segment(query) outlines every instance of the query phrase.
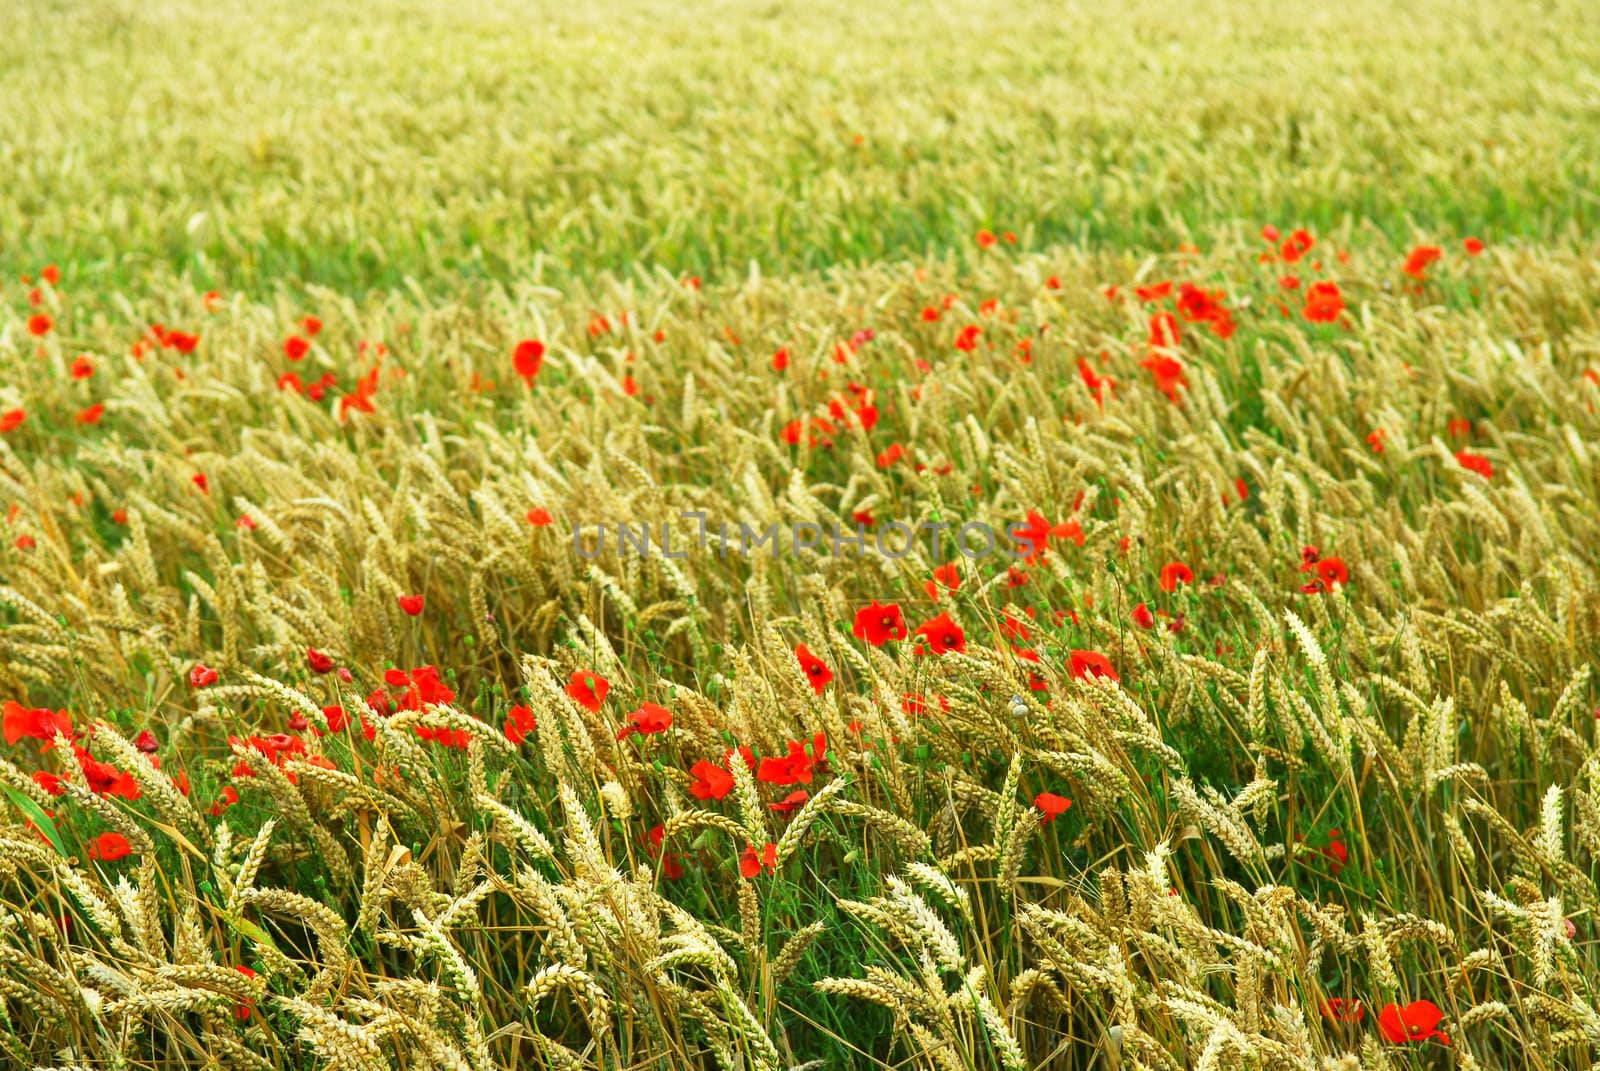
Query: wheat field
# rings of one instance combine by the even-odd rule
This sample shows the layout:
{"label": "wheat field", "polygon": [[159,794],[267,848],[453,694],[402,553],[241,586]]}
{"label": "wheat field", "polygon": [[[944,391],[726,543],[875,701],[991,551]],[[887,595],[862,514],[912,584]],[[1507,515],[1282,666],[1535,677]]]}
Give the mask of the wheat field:
{"label": "wheat field", "polygon": [[22,1069],[628,1071],[1592,1068],[1600,1048],[1600,316],[1600,8],[1582,1],[1356,0],[1319,10],[1253,0],[1089,4],[602,0],[581,7],[502,0],[0,3],[0,815],[0,1065]]}

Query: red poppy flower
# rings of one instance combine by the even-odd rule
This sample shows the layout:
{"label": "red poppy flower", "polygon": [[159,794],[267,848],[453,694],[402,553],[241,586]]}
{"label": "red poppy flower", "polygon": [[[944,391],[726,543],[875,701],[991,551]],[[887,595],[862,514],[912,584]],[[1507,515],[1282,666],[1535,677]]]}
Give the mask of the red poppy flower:
{"label": "red poppy flower", "polygon": [[951,591],[959,590],[961,582],[959,564],[953,561],[933,569],[931,579],[923,584],[930,599],[937,599],[940,586]]}
{"label": "red poppy flower", "polygon": [[352,410],[368,413],[376,412],[372,400],[377,390],[380,366],[375,364],[356,383],[353,391],[342,396],[338,408],[340,421],[344,419],[347,413]]}
{"label": "red poppy flower", "polygon": [[155,754],[159,749],[159,745],[153,733],[148,729],[144,729],[136,736],[135,745],[137,749],[146,754]]}
{"label": "red poppy flower", "polygon": [[125,857],[132,853],[132,847],[124,835],[114,832],[108,832],[100,835],[90,842],[88,849],[88,857],[92,860],[107,862],[114,861]]}
{"label": "red poppy flower", "polygon": [[1339,1023],[1359,1023],[1364,1019],[1365,1011],[1364,1005],[1359,1001],[1343,998],[1330,998],[1323,1007],[1323,1015],[1331,1021]]}
{"label": "red poppy flower", "polygon": [[1133,610],[1130,615],[1134,624],[1141,629],[1152,629],[1155,624],[1155,617],[1146,604],[1140,603]]}
{"label": "red poppy flower", "polygon": [[1098,375],[1086,357],[1079,357],[1077,366],[1082,380],[1093,398],[1103,408],[1105,400],[1104,392],[1108,388],[1115,392],[1115,382],[1112,377]]}
{"label": "red poppy flower", "polygon": [[1330,588],[1336,584],[1341,585],[1347,584],[1349,579],[1348,569],[1342,559],[1337,557],[1321,558],[1316,564],[1316,570],[1319,580],[1325,585]]}
{"label": "red poppy flower", "polygon": [[92,377],[95,371],[94,362],[86,355],[79,355],[73,362],[69,370],[72,378],[76,380],[83,380]]}
{"label": "red poppy flower", "polygon": [[1045,816],[1043,820],[1047,824],[1063,813],[1072,805],[1072,800],[1054,793],[1045,791],[1035,795],[1034,804]]}
{"label": "red poppy flower", "polygon": [[1152,316],[1149,322],[1148,344],[1154,348],[1172,349],[1177,347],[1181,340],[1181,331],[1176,317],[1173,313],[1164,311]]}
{"label": "red poppy flower", "polygon": [[810,652],[806,645],[802,644],[795,647],[795,654],[815,693],[821,695],[827,685],[833,678],[833,673],[821,658]]}
{"label": "red poppy flower", "polygon": [[206,473],[196,473],[191,477],[191,481],[202,493],[209,494],[209,481]]}
{"label": "red poppy flower", "polygon": [[995,234],[987,228],[979,230],[975,236],[976,243],[982,248],[986,249],[995,245],[998,240]]}
{"label": "red poppy flower", "polygon": [[[400,699],[400,709],[415,711],[422,710],[425,706],[448,704],[454,700],[455,692],[442,682],[435,667],[431,665],[425,665],[408,671],[397,668],[388,669],[384,675],[384,682],[391,687],[405,690]],[[381,700],[379,706],[387,705],[387,697],[380,691],[374,695]]]}
{"label": "red poppy flower", "polygon": [[504,735],[513,745],[520,745],[536,728],[536,719],[530,708],[522,705],[517,705],[510,708],[503,726]]}
{"label": "red poppy flower", "polygon": [[[373,691],[366,699],[366,703],[369,709],[386,717],[392,715],[396,709],[393,700],[383,689],[379,688]],[[385,673],[385,678],[402,687],[410,679],[404,670],[392,670]]]}
{"label": "red poppy flower", "polygon": [[874,600],[870,605],[858,611],[854,620],[853,635],[875,647],[883,646],[889,640],[904,641],[908,634],[900,606],[895,604],[883,605]]}
{"label": "red poppy flower", "polygon": [[101,421],[106,407],[100,403],[95,403],[79,411],[75,417],[76,422],[87,425],[96,425]]}
{"label": "red poppy flower", "polygon": [[771,359],[771,366],[774,371],[783,371],[789,366],[789,354],[787,348],[780,348],[773,355]]}
{"label": "red poppy flower", "polygon": [[1478,474],[1486,479],[1493,479],[1494,471],[1491,461],[1486,457],[1466,451],[1460,451],[1454,455],[1460,465]]}
{"label": "red poppy flower", "polygon": [[1179,387],[1188,388],[1187,380],[1183,364],[1175,358],[1164,354],[1153,353],[1141,361],[1141,366],[1150,371],[1156,388],[1168,397],[1170,402],[1179,403]]}
{"label": "red poppy flower", "polygon": [[826,761],[827,741],[824,734],[818,733],[813,737],[811,751],[807,751],[805,741],[790,740],[787,745],[787,754],[783,756],[762,758],[755,771],[756,778],[764,783],[781,786],[799,783],[812,784],[814,768]]}
{"label": "red poppy flower", "polygon": [[[246,747],[263,755],[275,765],[281,766],[287,757],[304,755],[306,751],[305,742],[298,736],[288,733],[276,733],[265,736],[252,735],[246,738],[229,736],[230,745]],[[252,776],[248,766],[242,762],[235,769],[236,776]]]}
{"label": "red poppy flower", "polygon": [[[235,1018],[241,1020],[247,1020],[252,1013],[252,1002],[246,1001],[234,1005],[233,1012]],[[257,978],[257,973],[248,966],[236,965],[235,970],[250,979]]]}
{"label": "red poppy flower", "polygon": [[438,744],[463,750],[467,749],[472,739],[472,733],[464,729],[432,728],[418,725],[414,730],[417,736],[426,741],[431,741]]}
{"label": "red poppy flower", "polygon": [[536,527],[550,526],[553,522],[553,518],[549,511],[542,508],[536,508],[528,511],[526,515],[527,522]]}
{"label": "red poppy flower", "polygon": [[342,706],[334,705],[320,708],[328,724],[329,731],[336,732],[342,731],[349,727],[350,722],[348,714]]}
{"label": "red poppy flower", "polygon": [[1397,1045],[1423,1041],[1436,1037],[1444,1044],[1451,1044],[1448,1036],[1436,1029],[1443,1017],[1442,1011],[1432,1001],[1416,1000],[1402,1008],[1394,1003],[1387,1004],[1379,1014],[1379,1029],[1388,1041]]}
{"label": "red poppy flower", "polygon": [[202,664],[196,664],[189,673],[188,678],[191,685],[196,688],[203,688],[216,682],[219,678],[218,672]]}
{"label": "red poppy flower", "polygon": [[976,325],[968,325],[959,332],[954,342],[954,347],[961,351],[969,353],[975,351],[978,339],[982,332],[980,327]]}
{"label": "red poppy flower", "polygon": [[131,800],[138,800],[143,794],[136,780],[129,774],[108,763],[97,761],[81,745],[73,744],[74,756],[88,786],[95,794],[105,796],[116,796]]}
{"label": "red poppy flower", "polygon": [[914,634],[925,639],[933,653],[941,655],[953,651],[961,654],[965,649],[965,635],[959,625],[945,612],[919,626]]}
{"label": "red poppy flower", "polygon": [[592,713],[598,712],[609,689],[609,683],[606,679],[591,671],[578,671],[573,673],[565,690],[566,694],[582,707]]}
{"label": "red poppy flower", "polygon": [[66,791],[62,784],[62,779],[59,775],[42,770],[33,772],[32,778],[41,789],[51,796],[62,796]]}
{"label": "red poppy flower", "polygon": [[45,336],[51,329],[53,324],[51,317],[46,314],[40,313],[31,316],[27,322],[29,333],[37,337]]}
{"label": "red poppy flower", "polygon": [[312,671],[318,674],[325,674],[332,671],[335,666],[334,660],[324,653],[308,647],[306,651],[307,664]]}
{"label": "red poppy flower", "polygon": [[1403,268],[1405,273],[1419,280],[1425,280],[1427,268],[1442,258],[1443,254],[1441,249],[1436,246],[1420,246],[1413,249],[1408,256]]}
{"label": "red poppy flower", "polygon": [[1345,305],[1337,283],[1325,280],[1313,283],[1308,290],[1302,314],[1307,321],[1322,323],[1334,323],[1345,313]]}
{"label": "red poppy flower", "polygon": [[1296,229],[1282,245],[1279,252],[1282,259],[1288,262],[1295,262],[1311,249],[1314,244],[1314,240],[1310,234],[1303,229]]}
{"label": "red poppy flower", "polygon": [[1169,296],[1173,288],[1173,283],[1169,280],[1145,286],[1137,287],[1135,293],[1139,301],[1147,303],[1159,301]]}
{"label": "red poppy flower", "polygon": [[770,810],[780,813],[789,813],[799,808],[809,799],[809,792],[804,789],[797,789],[786,796],[781,800],[767,804]]}
{"label": "red poppy flower", "polygon": [[734,777],[727,769],[705,760],[700,760],[689,771],[694,780],[690,787],[691,794],[700,800],[722,800],[732,791],[735,785]]}
{"label": "red poppy flower", "polygon": [[46,708],[27,709],[14,700],[7,700],[3,706],[3,729],[5,742],[13,747],[23,738],[37,739],[47,747],[52,746],[58,732],[72,739],[73,731],[70,715],[64,710],[51,711]]}
{"label": "red poppy flower", "polygon": [[1194,577],[1191,569],[1180,561],[1173,561],[1166,564],[1161,571],[1159,583],[1162,590],[1168,593],[1173,593],[1180,584],[1185,585],[1192,584]]}
{"label": "red poppy flower", "polygon": [[26,420],[26,411],[20,407],[0,413],[0,433],[9,433],[21,425]]}
{"label": "red poppy flower", "polygon": [[301,321],[301,329],[308,336],[315,337],[321,330],[323,325],[321,320],[317,317],[308,315]]}
{"label": "red poppy flower", "polygon": [[1336,876],[1345,868],[1349,860],[1349,848],[1342,842],[1340,829],[1333,829],[1329,831],[1329,843],[1319,850],[1321,854],[1330,860],[1330,872]]}
{"label": "red poppy flower", "polygon": [[1028,550],[1023,560],[1027,564],[1034,564],[1047,552],[1049,538],[1069,540],[1081,547],[1085,541],[1085,535],[1077,521],[1073,520],[1051,525],[1039,510],[1029,510],[1025,524],[1016,524],[1011,527],[1008,534],[1018,545],[1018,550]]}
{"label": "red poppy flower", "polygon": [[773,873],[777,864],[776,844],[768,842],[761,851],[759,855],[753,843],[748,844],[740,859],[740,872],[745,879],[754,879],[764,871]]}
{"label": "red poppy flower", "polygon": [[[1005,638],[1019,642],[1028,642],[1031,638],[1031,632],[1026,623],[1015,617],[1009,611],[1001,617],[1000,632]],[[1038,661],[1037,656],[1031,660]]]}
{"label": "red poppy flower", "polygon": [[541,369],[545,350],[544,344],[538,340],[523,340],[515,347],[513,355],[513,364],[515,372],[530,386]]}
{"label": "red poppy flower", "polygon": [[656,704],[645,703],[628,715],[629,725],[619,731],[617,739],[621,740],[632,734],[658,734],[664,732],[671,727],[673,719],[670,711]]}
{"label": "red poppy flower", "polygon": [[399,596],[397,599],[398,605],[407,615],[414,616],[420,615],[423,611],[425,599],[421,594]]}
{"label": "red poppy flower", "polygon": [[214,801],[211,810],[212,816],[219,816],[225,812],[227,808],[237,803],[240,797],[236,788],[231,785],[224,786],[218,799]]}
{"label": "red poppy flower", "polygon": [[753,775],[757,769],[757,759],[752,748],[747,745],[725,751],[723,758],[723,766],[731,770],[733,758],[737,755]]}
{"label": "red poppy flower", "polygon": [[1475,237],[1468,237],[1463,240],[1463,245],[1466,252],[1470,255],[1475,256],[1481,253],[1486,245],[1482,240]]}
{"label": "red poppy flower", "polygon": [[310,344],[306,339],[299,336],[291,336],[284,341],[283,347],[286,358],[292,362],[297,362],[305,358],[309,352]]}
{"label": "red poppy flower", "polygon": [[664,827],[658,824],[646,833],[646,849],[651,858],[660,858],[662,862],[662,873],[665,878],[675,881],[683,876],[684,870],[675,853],[663,853]]}
{"label": "red poppy flower", "polygon": [[1120,681],[1119,677],[1106,656],[1098,652],[1087,650],[1075,649],[1070,652],[1069,670],[1071,676],[1076,679],[1085,680],[1092,678],[1107,678],[1113,681]]}
{"label": "red poppy flower", "polygon": [[1178,313],[1186,320],[1193,323],[1208,323],[1215,333],[1225,338],[1232,333],[1231,316],[1224,304],[1225,294],[1221,291],[1207,291],[1190,283],[1183,283],[1176,306]]}

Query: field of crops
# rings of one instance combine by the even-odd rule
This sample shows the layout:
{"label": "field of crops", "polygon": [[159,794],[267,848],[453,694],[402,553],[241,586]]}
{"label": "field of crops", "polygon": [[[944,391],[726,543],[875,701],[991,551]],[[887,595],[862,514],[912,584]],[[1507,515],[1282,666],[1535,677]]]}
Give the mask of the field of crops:
{"label": "field of crops", "polygon": [[1591,1068],[1600,1047],[1600,6],[1581,0],[1158,4],[729,0],[112,2],[0,1],[0,1062],[4,1068],[521,1071]]}

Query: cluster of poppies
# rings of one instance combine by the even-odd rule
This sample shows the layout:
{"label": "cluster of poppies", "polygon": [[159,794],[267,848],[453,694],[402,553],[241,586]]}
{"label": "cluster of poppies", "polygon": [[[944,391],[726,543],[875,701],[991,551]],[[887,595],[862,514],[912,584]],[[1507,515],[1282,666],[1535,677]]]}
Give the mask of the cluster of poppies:
{"label": "cluster of poppies", "polygon": [[[341,395],[338,408],[339,419],[344,420],[351,411],[372,413],[376,411],[373,400],[377,392],[381,362],[389,351],[383,342],[373,342],[363,339],[358,343],[358,352],[362,358],[371,358],[375,363],[356,380],[352,390]],[[277,379],[277,388],[306,396],[314,402],[319,402],[337,386],[337,375],[330,370],[307,384],[296,371],[283,372]],[[317,316],[307,315],[298,323],[298,332],[285,338],[283,345],[284,358],[293,364],[305,359],[311,352],[313,339],[322,332],[323,324]]]}
{"label": "cluster of poppies", "polygon": [[[67,742],[83,784],[96,795],[133,801],[142,798],[142,789],[133,775],[112,764],[95,759],[84,745],[84,740],[93,730],[79,734],[68,711],[26,707],[15,700],[7,700],[0,708],[0,720],[6,745],[14,747],[29,739],[37,741],[41,753],[51,751],[62,738]],[[88,857],[96,861],[111,862],[131,854],[133,848],[123,834],[108,832],[91,839],[88,844]],[[41,769],[32,773],[32,781],[45,793],[55,798],[66,793],[61,774]],[[160,764],[154,753],[159,745],[147,729],[139,735],[136,745],[158,769]],[[187,796],[190,789],[188,776],[181,772],[171,779],[180,792]],[[45,817],[54,819],[54,812],[44,811]]]}
{"label": "cluster of poppies", "polygon": [[1302,593],[1313,594],[1325,593],[1349,584],[1349,573],[1345,562],[1340,557],[1323,557],[1315,546],[1304,546],[1302,550],[1302,560],[1299,568],[1301,572],[1315,574],[1301,589]]}
{"label": "cluster of poppies", "polygon": [[[1150,374],[1155,388],[1175,404],[1181,401],[1180,390],[1188,387],[1186,372],[1179,353],[1185,324],[1206,327],[1216,337],[1224,340],[1232,337],[1237,326],[1226,304],[1226,294],[1219,290],[1208,290],[1190,282],[1178,283],[1166,280],[1135,287],[1134,296],[1141,304],[1159,306],[1150,314],[1147,325],[1147,353],[1140,363]],[[1080,358],[1077,368],[1092,397],[1103,409],[1106,389],[1114,387],[1114,381],[1097,373],[1086,359]],[[1119,287],[1108,287],[1105,292],[1107,299],[1115,300],[1123,293]]]}
{"label": "cluster of poppies", "polygon": [[[8,746],[14,747],[27,739],[38,740],[41,753],[53,749],[60,738],[66,739],[86,786],[97,795],[120,797],[131,801],[139,799],[143,793],[133,776],[111,764],[94,759],[83,743],[68,711],[26,707],[14,700],[8,700],[0,708],[4,739]],[[33,775],[34,782],[51,795],[58,796],[63,793],[60,776],[41,769]],[[149,750],[153,751],[154,740],[151,736]]]}
{"label": "cluster of poppies", "polygon": [[[1346,313],[1346,305],[1341,291],[1336,281],[1324,279],[1312,282],[1306,289],[1301,314],[1308,323],[1336,324]],[[1262,253],[1258,259],[1263,263],[1289,265],[1295,265],[1308,255],[1316,243],[1314,237],[1305,229],[1296,229],[1285,239],[1276,228],[1268,224],[1262,231],[1262,238],[1274,247],[1271,251]],[[1301,278],[1290,271],[1279,278],[1279,288],[1286,292],[1300,290]],[[1320,273],[1324,268],[1320,261],[1312,260],[1309,265],[1312,271]],[[1289,307],[1280,300],[1277,308],[1286,319],[1289,315]],[[1335,255],[1342,263],[1348,260],[1347,252],[1340,251]]]}
{"label": "cluster of poppies", "polygon": [[[1430,1000],[1420,999],[1402,1005],[1392,1002],[1385,1005],[1378,1015],[1379,1032],[1391,1044],[1413,1044],[1435,1039],[1447,1046],[1451,1044],[1449,1036],[1438,1028],[1444,1017],[1441,1009]],[[1365,1019],[1366,1010],[1362,1002],[1345,998],[1331,998],[1323,1006],[1323,1016],[1332,1022],[1352,1025],[1361,1023]]]}
{"label": "cluster of poppies", "polygon": [[[807,446],[828,448],[833,445],[833,436],[853,426],[869,432],[879,420],[879,410],[875,404],[873,391],[863,384],[851,382],[846,385],[848,396],[835,397],[826,404],[826,416],[820,412],[807,418],[790,421],[781,432],[782,442],[795,447],[804,438]],[[879,467],[887,466],[880,454]],[[896,453],[889,463],[901,456]]]}
{"label": "cluster of poppies", "polygon": [[[874,647],[916,636],[920,645],[918,649],[940,655],[950,652],[962,653],[966,648],[965,632],[946,610],[908,632],[902,608],[897,604],[884,604],[875,600],[856,612],[852,630],[853,636]],[[1117,680],[1118,676],[1105,656],[1095,651],[1073,650],[1069,657],[1070,675],[1078,679],[1101,677]],[[820,694],[822,688],[815,683],[825,674],[831,680],[831,672],[824,666],[814,666],[815,657],[802,646],[796,652],[805,670]],[[1008,615],[1001,624],[1001,631],[1009,639],[1027,642],[1032,633],[1023,621]],[[1014,647],[1013,652],[1024,661],[1038,662],[1037,651]],[[937,573],[930,583],[930,594],[935,584],[950,580],[948,575],[941,579]],[[959,584],[952,582],[947,585],[952,589]],[[1034,686],[1041,689],[1041,681]]]}

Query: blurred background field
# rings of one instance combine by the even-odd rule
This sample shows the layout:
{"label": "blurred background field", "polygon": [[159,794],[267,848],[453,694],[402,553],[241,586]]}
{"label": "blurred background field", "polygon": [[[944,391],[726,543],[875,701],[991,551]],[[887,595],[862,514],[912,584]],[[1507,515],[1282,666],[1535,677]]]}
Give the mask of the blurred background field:
{"label": "blurred background field", "polygon": [[977,227],[1012,220],[1034,247],[1065,241],[1121,250],[1161,248],[1261,219],[1293,220],[1316,229],[1373,228],[1396,240],[1437,229],[1565,241],[1592,228],[1600,205],[1600,9],[1581,0],[1496,4],[1441,0],[1298,5],[1249,0],[1199,0],[1176,11],[1166,4],[626,3],[551,4],[374,2],[11,3],[0,51],[0,219],[8,261],[70,264],[71,277],[98,288],[175,269],[203,284],[250,290],[296,278],[351,292],[416,280],[436,290],[513,276],[559,281],[651,263],[706,276],[742,272],[751,259],[774,271],[906,258],[962,243]]}

